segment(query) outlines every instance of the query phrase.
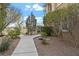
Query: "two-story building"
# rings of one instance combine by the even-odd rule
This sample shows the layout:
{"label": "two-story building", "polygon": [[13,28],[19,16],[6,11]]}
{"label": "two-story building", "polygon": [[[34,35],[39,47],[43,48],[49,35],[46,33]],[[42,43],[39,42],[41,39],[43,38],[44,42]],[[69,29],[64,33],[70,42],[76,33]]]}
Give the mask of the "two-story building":
{"label": "two-story building", "polygon": [[[63,34],[63,39],[68,40],[72,42],[76,45],[78,46],[79,44],[79,19],[78,21],[79,15],[77,15],[77,21],[75,25],[73,20],[73,22],[72,22],[68,20],[68,21],[62,22],[62,26],[61,27]],[[64,7],[64,9],[68,7],[68,6],[74,4],[72,3],[59,3],[61,4],[57,3],[48,3],[50,4],[46,4],[45,7],[45,12],[47,13],[52,11],[52,12],[56,10],[57,9],[63,9]],[[67,28],[70,26],[68,24],[72,23],[73,23],[73,27],[74,26],[72,30],[72,35]],[[74,20],[76,20],[75,18]],[[70,22],[68,23],[66,22]]]}

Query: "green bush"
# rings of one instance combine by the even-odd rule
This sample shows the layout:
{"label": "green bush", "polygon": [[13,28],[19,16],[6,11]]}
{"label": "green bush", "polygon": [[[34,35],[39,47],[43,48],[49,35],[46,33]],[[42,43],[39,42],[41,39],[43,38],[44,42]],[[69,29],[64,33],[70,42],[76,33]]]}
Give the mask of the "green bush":
{"label": "green bush", "polygon": [[53,32],[52,27],[42,27],[41,31],[41,35],[46,36],[51,36]]}
{"label": "green bush", "polygon": [[14,30],[11,30],[8,34],[12,39],[13,37],[13,39],[18,37],[19,34],[20,36],[20,30],[18,28],[14,28]]}
{"label": "green bush", "polygon": [[42,44],[47,45],[48,45],[48,44],[47,40],[43,39],[42,42]]}
{"label": "green bush", "polygon": [[1,44],[0,45],[0,52],[3,52],[9,48],[10,44],[9,38],[5,37],[3,37],[2,40],[3,40]]}
{"label": "green bush", "polygon": [[43,36],[47,36],[47,33],[45,32],[41,32],[42,37]]}
{"label": "green bush", "polygon": [[16,27],[17,28],[14,28],[17,35],[20,35],[20,29]]}
{"label": "green bush", "polygon": [[12,30],[7,34],[12,38],[16,38],[17,36],[15,31],[13,30]]}

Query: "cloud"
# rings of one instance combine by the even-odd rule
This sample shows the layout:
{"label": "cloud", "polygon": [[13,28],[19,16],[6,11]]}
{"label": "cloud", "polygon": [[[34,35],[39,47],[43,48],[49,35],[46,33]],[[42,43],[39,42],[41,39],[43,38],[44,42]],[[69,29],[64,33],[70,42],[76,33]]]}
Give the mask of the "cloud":
{"label": "cloud", "polygon": [[31,6],[29,5],[24,6],[27,8],[31,8]]}
{"label": "cloud", "polygon": [[42,11],[44,8],[38,4],[34,4],[31,6],[32,5],[27,5],[25,6],[25,10],[30,10],[34,9],[36,11]]}
{"label": "cloud", "polygon": [[15,27],[16,26],[15,23],[12,23],[7,26],[9,27]]}
{"label": "cloud", "polygon": [[41,17],[36,17],[37,21],[37,25],[39,25],[43,26],[43,18]]}
{"label": "cloud", "polygon": [[29,16],[25,16],[23,17],[22,18],[20,23],[23,27],[24,26],[26,25],[26,21],[28,17]]}
{"label": "cloud", "polygon": [[26,5],[25,8],[25,10],[27,10],[31,9],[31,6],[30,5]]}
{"label": "cloud", "polygon": [[23,19],[25,22],[28,16],[26,16],[23,18]]}
{"label": "cloud", "polygon": [[32,6],[36,11],[40,11],[43,10],[43,6],[42,8],[39,4],[35,4]]}
{"label": "cloud", "polygon": [[36,17],[37,20],[42,20],[42,17]]}

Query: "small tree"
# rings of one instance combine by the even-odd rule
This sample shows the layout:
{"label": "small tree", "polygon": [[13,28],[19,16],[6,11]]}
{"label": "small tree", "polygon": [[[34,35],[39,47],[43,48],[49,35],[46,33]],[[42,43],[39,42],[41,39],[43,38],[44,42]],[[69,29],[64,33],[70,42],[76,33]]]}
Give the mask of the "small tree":
{"label": "small tree", "polygon": [[[10,8],[6,7],[8,5],[4,4],[0,4],[3,5],[5,5],[1,7],[3,8],[0,9],[1,10],[0,13],[0,18],[1,16],[0,22],[1,20],[0,27],[0,32],[1,34],[3,30],[11,23],[16,21],[20,19],[21,13],[17,10],[19,9],[14,8]],[[5,6],[5,8],[3,7]]]}
{"label": "small tree", "polygon": [[1,33],[3,29],[4,24],[5,26],[6,21],[5,20],[7,14],[6,11],[6,7],[7,9],[10,4],[4,3],[0,3],[0,35],[3,33]]}

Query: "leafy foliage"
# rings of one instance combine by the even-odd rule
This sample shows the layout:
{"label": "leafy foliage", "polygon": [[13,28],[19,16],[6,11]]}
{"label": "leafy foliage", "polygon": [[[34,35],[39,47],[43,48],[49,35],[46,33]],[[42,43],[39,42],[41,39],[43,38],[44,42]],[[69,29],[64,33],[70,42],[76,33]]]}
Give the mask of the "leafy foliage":
{"label": "leafy foliage", "polygon": [[5,36],[2,38],[2,41],[0,45],[0,52],[3,52],[8,49],[10,45],[10,43],[9,39],[10,41],[9,37]]}
{"label": "leafy foliage", "polygon": [[49,26],[52,26],[53,23],[57,23],[62,20],[65,20],[63,19],[69,15],[65,9],[58,9],[60,10],[56,10],[52,12],[47,13],[45,17],[44,15],[43,21],[44,20],[43,22],[46,27],[48,23]]}
{"label": "leafy foliage", "polygon": [[7,42],[2,43],[0,47],[0,52],[2,52],[8,49],[10,45],[10,44],[7,40]]}
{"label": "leafy foliage", "polygon": [[20,29],[17,27],[13,28],[15,29],[17,35],[20,35]]}
{"label": "leafy foliage", "polygon": [[42,27],[41,32],[42,36],[51,36],[53,32],[52,28],[50,27]]}
{"label": "leafy foliage", "polygon": [[3,25],[5,24],[5,19],[7,14],[6,13],[6,8],[10,5],[6,3],[0,3],[0,33],[3,29]]}
{"label": "leafy foliage", "polygon": [[9,5],[11,5],[6,3],[2,4],[0,3],[1,8],[0,9],[0,33],[11,23],[16,21],[19,20],[21,15],[18,9],[14,8],[8,8]]}
{"label": "leafy foliage", "polygon": [[47,45],[48,45],[48,44],[47,40],[43,39],[42,42],[42,44]]}
{"label": "leafy foliage", "polygon": [[8,34],[10,37],[14,39],[18,37],[19,34],[20,36],[20,30],[18,28],[14,28],[14,30],[11,30]]}
{"label": "leafy foliage", "polygon": [[53,26],[54,29],[58,31],[61,31],[59,30],[60,28],[63,24],[60,23],[68,22],[67,23],[69,26],[69,30],[73,28],[76,23],[78,19],[79,11],[79,4],[70,4],[72,5],[68,5],[67,8],[64,8],[58,9],[54,11],[49,12],[44,16],[43,21],[44,25],[47,26]]}

